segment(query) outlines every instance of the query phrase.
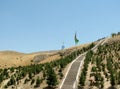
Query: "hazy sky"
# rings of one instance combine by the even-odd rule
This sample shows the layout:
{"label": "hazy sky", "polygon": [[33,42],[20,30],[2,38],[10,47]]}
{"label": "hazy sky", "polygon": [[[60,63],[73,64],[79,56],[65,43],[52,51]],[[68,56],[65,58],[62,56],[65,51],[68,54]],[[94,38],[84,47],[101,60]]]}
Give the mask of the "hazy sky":
{"label": "hazy sky", "polygon": [[21,52],[27,52],[27,53],[31,52],[47,50],[54,50],[61,49],[61,46],[63,42],[65,43],[65,47],[69,47],[74,46],[74,35],[76,31],[77,33],[77,37],[80,41],[79,45],[80,44],[86,43],[97,40],[98,39],[107,36],[109,36],[111,33],[120,31],[120,0],[0,0],[0,50],[13,50]]}

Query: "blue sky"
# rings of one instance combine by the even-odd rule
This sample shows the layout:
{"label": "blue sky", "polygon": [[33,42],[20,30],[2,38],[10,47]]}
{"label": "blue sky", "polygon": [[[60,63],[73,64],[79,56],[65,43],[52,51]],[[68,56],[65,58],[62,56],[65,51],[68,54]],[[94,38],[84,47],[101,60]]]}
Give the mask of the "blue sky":
{"label": "blue sky", "polygon": [[97,39],[108,36],[112,33],[115,32],[119,32],[120,30],[120,0],[0,0],[0,50],[13,50],[21,52],[27,52],[27,53],[39,51],[50,50],[56,50],[61,49],[61,46],[64,41],[64,43],[66,48],[73,46],[74,46],[74,35],[76,31],[77,33],[77,37],[80,41],[79,44],[82,44],[97,40]]}

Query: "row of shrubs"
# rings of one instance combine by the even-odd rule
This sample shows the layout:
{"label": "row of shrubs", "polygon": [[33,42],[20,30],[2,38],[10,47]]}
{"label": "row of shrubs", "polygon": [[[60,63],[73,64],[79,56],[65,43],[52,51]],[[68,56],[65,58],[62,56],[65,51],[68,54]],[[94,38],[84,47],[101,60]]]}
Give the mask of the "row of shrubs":
{"label": "row of shrubs", "polygon": [[[61,80],[64,75],[62,72],[63,72],[63,70],[67,65],[68,64],[74,60],[78,55],[90,49],[95,45],[93,43],[87,47],[85,47],[79,50],[79,49],[71,53],[67,56],[61,58],[61,59],[53,61],[49,63],[41,64],[33,64],[29,66],[27,66],[21,67],[21,66],[14,68],[0,69],[0,82],[1,84],[4,80],[9,79],[10,79],[7,84],[8,85],[5,85],[6,88],[12,85],[16,85],[15,86],[21,83],[20,81],[24,79],[24,84],[25,84],[31,81],[31,85],[35,84],[34,85],[34,87],[40,87],[40,84],[45,80],[49,87],[55,88],[55,86],[59,83],[58,80],[58,76],[59,76]],[[42,74],[42,76],[41,77],[37,77],[37,80],[35,77],[35,75],[39,75],[37,74]],[[56,72],[55,68],[57,68],[58,72]],[[36,80],[36,84],[35,83]],[[59,74],[56,74],[57,73]]]}
{"label": "row of shrubs", "polygon": [[[86,80],[87,82],[86,77],[88,69],[88,64],[90,63],[92,64],[92,68],[90,73],[90,77],[92,77],[93,76],[95,80],[94,81],[96,82],[90,82],[90,86],[88,87],[95,86],[99,88],[103,88],[102,89],[104,88],[104,81],[110,81],[111,86],[119,85],[120,83],[120,53],[119,55],[120,51],[120,41],[115,41],[117,42],[112,42],[114,43],[107,45],[109,44],[105,44],[101,46],[99,46],[97,52],[96,52],[92,54],[92,53],[91,51],[92,56],[87,56],[89,55],[88,54],[90,55],[90,52],[87,53],[86,58],[84,62],[84,64],[82,72],[80,76],[79,85],[79,86],[83,87],[86,86],[85,83]],[[104,78],[103,76],[104,76],[106,77]],[[103,75],[101,74],[105,74]]]}

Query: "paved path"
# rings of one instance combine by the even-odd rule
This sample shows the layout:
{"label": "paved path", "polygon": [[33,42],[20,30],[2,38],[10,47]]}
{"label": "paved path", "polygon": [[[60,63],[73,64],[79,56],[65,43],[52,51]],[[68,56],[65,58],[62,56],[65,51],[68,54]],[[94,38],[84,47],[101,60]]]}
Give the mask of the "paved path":
{"label": "paved path", "polygon": [[[69,67],[64,79],[63,80],[59,89],[77,89],[77,85],[79,80],[79,75],[81,67],[83,64],[85,57],[85,56],[87,52],[84,53],[79,56],[73,61]],[[99,45],[104,43],[105,41],[106,40],[102,40],[93,48],[92,49],[93,51],[96,50]]]}
{"label": "paved path", "polygon": [[79,57],[72,65],[68,73],[63,85],[61,89],[73,89],[74,81],[75,83],[76,78],[79,68],[81,61],[84,57],[84,55],[83,55]]}

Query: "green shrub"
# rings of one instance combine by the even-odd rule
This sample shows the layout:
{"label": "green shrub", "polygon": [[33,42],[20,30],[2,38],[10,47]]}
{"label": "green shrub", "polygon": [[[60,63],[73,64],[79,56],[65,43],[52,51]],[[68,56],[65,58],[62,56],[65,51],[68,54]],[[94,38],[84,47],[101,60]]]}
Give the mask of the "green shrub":
{"label": "green shrub", "polygon": [[24,82],[25,85],[28,81],[30,81],[27,77]]}
{"label": "green shrub", "polygon": [[57,85],[58,83],[56,75],[54,71],[50,65],[47,65],[47,82],[48,86],[53,87]]}
{"label": "green shrub", "polygon": [[31,84],[31,85],[34,84],[35,80],[36,79],[32,79]]}
{"label": "green shrub", "polygon": [[37,76],[36,85],[33,87],[40,87],[40,85],[42,82],[42,80],[38,77]]}
{"label": "green shrub", "polygon": [[96,72],[97,71],[96,67],[92,67],[92,72]]}
{"label": "green shrub", "polygon": [[11,85],[15,85],[16,82],[13,76],[12,76],[7,85],[10,86]]}

